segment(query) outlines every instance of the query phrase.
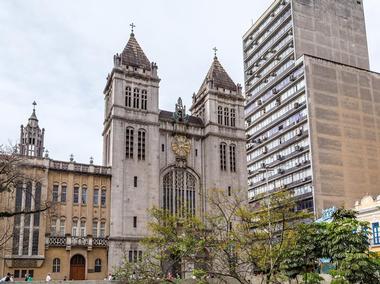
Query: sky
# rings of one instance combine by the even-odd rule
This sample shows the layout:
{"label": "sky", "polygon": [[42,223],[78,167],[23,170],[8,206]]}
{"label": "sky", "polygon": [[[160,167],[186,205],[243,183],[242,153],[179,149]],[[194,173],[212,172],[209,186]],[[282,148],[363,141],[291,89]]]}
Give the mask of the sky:
{"label": "sky", "polygon": [[[198,90],[212,62],[213,48],[217,47],[219,60],[235,82],[243,84],[242,35],[267,8],[273,0],[101,0],[0,0],[0,144],[18,143],[21,123],[25,125],[32,112],[32,102],[37,101],[36,113],[41,127],[45,127],[45,146],[51,158],[68,161],[71,153],[77,162],[88,163],[91,155],[99,165],[102,161],[103,93],[107,75],[113,67],[113,55],[122,51],[128,40],[132,21],[136,26],[134,34],[150,61],[157,62],[160,76],[160,109],[173,110],[178,97],[182,96],[185,106],[190,107],[192,93]],[[380,72],[380,0],[364,0],[371,66],[372,71]]]}

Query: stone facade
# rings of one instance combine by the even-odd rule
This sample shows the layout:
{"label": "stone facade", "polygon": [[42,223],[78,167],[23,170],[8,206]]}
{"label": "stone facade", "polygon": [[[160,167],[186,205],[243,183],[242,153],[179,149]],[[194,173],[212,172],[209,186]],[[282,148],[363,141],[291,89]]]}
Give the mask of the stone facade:
{"label": "stone facade", "polygon": [[142,252],[138,241],[148,234],[147,225],[149,221],[148,210],[154,206],[165,208],[177,214],[182,203],[186,203],[190,211],[202,217],[208,209],[207,204],[208,196],[213,189],[235,190],[246,189],[245,145],[243,99],[240,86],[235,84],[227,74],[216,57],[198,93],[193,95],[192,115],[188,115],[181,99],[178,100],[174,111],[165,111],[158,108],[160,79],[157,74],[157,64],[149,62],[132,33],[130,38],[123,52],[114,56],[114,67],[109,77],[104,91],[106,108],[103,134],[104,142],[104,165],[112,167],[110,243],[109,250],[109,270],[112,271],[125,257],[133,262]]}
{"label": "stone facade", "polygon": [[14,274],[16,280],[23,280],[26,273],[31,274],[34,280],[44,280],[49,272],[54,280],[75,279],[102,280],[108,275],[108,240],[109,232],[111,169],[94,165],[91,160],[89,164],[80,164],[75,162],[73,156],[67,162],[50,159],[47,153],[42,158],[43,142],[43,133],[39,127],[35,109],[26,128],[21,128],[21,140],[20,150],[22,155],[21,166],[23,177],[13,192],[3,192],[0,197],[0,211],[30,211],[47,208],[48,210],[38,213],[21,215],[0,220],[0,228],[2,232],[2,241],[9,239],[1,245],[0,274],[4,275],[9,272]]}

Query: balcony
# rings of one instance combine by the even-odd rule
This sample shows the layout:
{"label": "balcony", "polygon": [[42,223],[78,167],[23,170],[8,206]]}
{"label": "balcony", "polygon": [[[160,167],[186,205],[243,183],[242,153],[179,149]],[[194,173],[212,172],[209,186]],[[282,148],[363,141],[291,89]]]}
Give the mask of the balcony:
{"label": "balcony", "polygon": [[71,250],[72,247],[81,247],[86,248],[89,252],[94,247],[108,247],[108,238],[94,238],[91,236],[84,237],[78,236],[72,236],[69,234],[65,235],[67,236],[54,236],[46,235],[45,240],[45,246],[47,250],[50,247],[65,247],[67,251],[68,250]]}

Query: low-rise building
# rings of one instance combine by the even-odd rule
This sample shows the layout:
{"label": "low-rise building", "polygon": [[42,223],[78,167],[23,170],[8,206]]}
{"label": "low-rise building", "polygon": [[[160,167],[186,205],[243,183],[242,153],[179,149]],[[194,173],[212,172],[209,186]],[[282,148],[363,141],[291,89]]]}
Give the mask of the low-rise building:
{"label": "low-rise building", "polygon": [[380,234],[379,230],[380,218],[380,195],[373,197],[368,195],[364,197],[359,201],[357,201],[355,205],[355,209],[358,213],[358,219],[362,221],[366,221],[370,223],[371,233],[370,242],[370,246],[371,246],[370,250],[379,254],[380,256]]}
{"label": "low-rise building", "polygon": [[0,199],[1,212],[38,212],[31,214],[18,214],[11,218],[0,219],[1,243],[0,274],[13,273],[16,280],[23,279],[28,272],[35,280],[43,280],[49,272],[53,280],[73,279],[103,280],[108,273],[108,244],[109,228],[111,171],[109,167],[96,166],[91,159],[89,164],[80,164],[75,162],[73,156],[67,162],[50,159],[47,153],[43,157],[44,145],[44,129],[39,128],[35,109],[26,127],[21,127],[20,143],[21,165],[22,177],[12,192],[2,192]]}

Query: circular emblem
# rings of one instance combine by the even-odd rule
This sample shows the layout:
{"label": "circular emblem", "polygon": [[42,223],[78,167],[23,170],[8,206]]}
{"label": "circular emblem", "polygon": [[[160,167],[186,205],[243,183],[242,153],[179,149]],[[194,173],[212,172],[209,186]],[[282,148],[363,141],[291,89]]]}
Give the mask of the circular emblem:
{"label": "circular emblem", "polygon": [[172,149],[176,156],[183,157],[183,158],[187,157],[190,152],[191,147],[191,143],[189,139],[188,139],[184,136],[177,135],[175,136],[174,137],[171,145],[172,147]]}

